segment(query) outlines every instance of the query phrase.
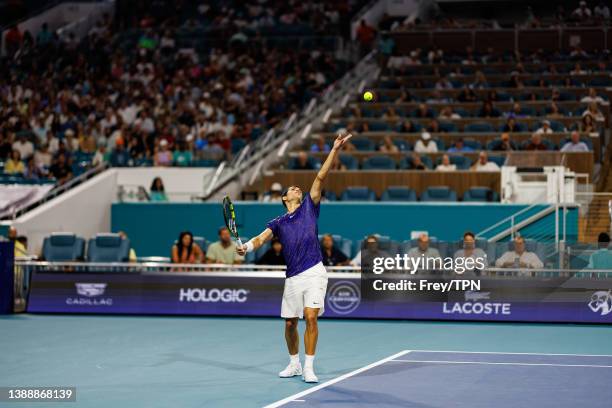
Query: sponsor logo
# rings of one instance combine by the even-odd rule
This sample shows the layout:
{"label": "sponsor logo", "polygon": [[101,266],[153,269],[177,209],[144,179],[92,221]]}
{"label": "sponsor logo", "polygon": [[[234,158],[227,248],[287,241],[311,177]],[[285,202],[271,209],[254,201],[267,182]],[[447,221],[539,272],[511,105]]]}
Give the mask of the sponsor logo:
{"label": "sponsor logo", "polygon": [[335,313],[341,315],[346,315],[352,313],[360,305],[361,297],[360,287],[353,282],[347,281],[338,281],[329,289],[327,297],[327,303],[330,309]]}
{"label": "sponsor logo", "polygon": [[227,288],[223,289],[215,288],[208,289],[202,288],[181,288],[179,294],[179,302],[196,302],[215,303],[219,302],[226,303],[242,303],[246,302],[250,291],[246,289],[231,289]]}
{"label": "sponsor logo", "polygon": [[612,290],[607,291],[598,291],[594,292],[587,306],[595,313],[599,313],[602,317],[612,313]]}
{"label": "sponsor logo", "polygon": [[76,292],[78,296],[66,298],[66,304],[70,305],[99,306],[111,306],[113,303],[113,299],[109,297],[105,298],[100,296],[104,295],[108,283],[75,283]]}
{"label": "sponsor logo", "polygon": [[104,294],[107,284],[105,283],[75,283],[77,294],[82,296],[91,297],[99,296]]}
{"label": "sponsor logo", "polygon": [[490,300],[490,292],[466,291],[464,294],[465,298],[465,302],[443,303],[443,314],[450,314],[477,315],[511,315],[511,303],[491,302],[479,302],[482,300]]}

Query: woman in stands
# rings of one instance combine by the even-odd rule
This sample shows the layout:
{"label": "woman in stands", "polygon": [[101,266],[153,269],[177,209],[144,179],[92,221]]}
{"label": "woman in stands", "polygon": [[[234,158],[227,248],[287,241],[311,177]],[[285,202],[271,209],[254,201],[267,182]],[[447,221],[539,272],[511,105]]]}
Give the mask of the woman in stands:
{"label": "woman in stands", "polygon": [[286,278],[280,315],[285,319],[285,337],[290,357],[289,365],[279,373],[280,378],[302,375],[302,367],[299,358],[299,340],[297,327],[298,319],[304,317],[306,321],[305,344],[305,362],[302,378],[307,382],[318,382],[313,366],[318,334],[317,317],[323,313],[327,281],[326,271],[322,261],[322,256],[318,238],[317,220],[319,215],[319,206],[322,196],[322,188],[326,177],[341,148],[352,135],[348,133],[339,133],[328,156],[318,173],[310,189],[310,193],[304,196],[301,189],[293,185],[283,192],[282,199],[287,213],[268,222],[264,231],[236,250],[240,256],[259,248],[275,235],[282,245],[283,255],[287,263]]}
{"label": "woman in stands", "polygon": [[172,263],[189,264],[201,263],[204,258],[204,251],[200,248],[198,244],[194,242],[192,233],[188,231],[185,231],[180,233],[178,241],[172,247]]}

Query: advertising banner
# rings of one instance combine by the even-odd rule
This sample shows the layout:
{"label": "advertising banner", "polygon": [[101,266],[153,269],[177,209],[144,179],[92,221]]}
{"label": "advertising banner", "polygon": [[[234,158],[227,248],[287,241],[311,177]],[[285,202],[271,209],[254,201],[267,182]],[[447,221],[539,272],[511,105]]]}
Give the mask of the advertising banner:
{"label": "advertising banner", "polygon": [[[483,277],[476,279],[459,279],[443,276],[429,278],[421,275],[398,276],[393,279],[397,285],[387,289],[382,296],[371,293],[373,284],[356,273],[329,273],[324,317],[337,318],[471,320],[500,321],[602,323],[612,324],[612,279],[590,279],[574,277]],[[273,316],[279,316],[284,283],[283,272],[235,273],[140,272],[99,272],[91,273],[51,271],[33,270],[27,311],[31,313],[83,313],[128,314]]]}

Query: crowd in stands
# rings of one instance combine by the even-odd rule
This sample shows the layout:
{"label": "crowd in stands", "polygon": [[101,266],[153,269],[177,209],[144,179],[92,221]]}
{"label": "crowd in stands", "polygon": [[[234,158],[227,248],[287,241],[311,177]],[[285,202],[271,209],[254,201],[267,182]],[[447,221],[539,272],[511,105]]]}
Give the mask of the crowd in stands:
{"label": "crowd in stands", "polygon": [[[331,49],[315,44],[285,49],[264,43],[259,32],[240,35],[246,29],[257,30],[281,22],[286,27],[300,25],[310,35],[326,31],[330,25],[339,24],[345,2],[329,5],[325,2],[276,5],[254,2],[214,2],[198,7],[199,18],[185,18],[185,2],[157,2],[151,6],[152,13],[142,14],[137,8],[145,3],[121,2],[127,9],[113,20],[105,15],[80,42],[72,35],[59,37],[44,24],[37,38],[12,26],[4,39],[7,55],[0,62],[0,159],[5,173],[31,178],[51,178],[64,182],[90,168],[106,163],[116,166],[152,165],[161,166],[211,166],[239,151],[244,145],[277,125],[336,80],[345,70],[345,62],[335,59]],[[184,44],[181,39],[185,31],[198,30],[201,25],[213,30],[240,30],[215,47],[198,47],[196,43]],[[115,27],[138,28],[137,40],[131,43],[124,31],[115,31]]]}

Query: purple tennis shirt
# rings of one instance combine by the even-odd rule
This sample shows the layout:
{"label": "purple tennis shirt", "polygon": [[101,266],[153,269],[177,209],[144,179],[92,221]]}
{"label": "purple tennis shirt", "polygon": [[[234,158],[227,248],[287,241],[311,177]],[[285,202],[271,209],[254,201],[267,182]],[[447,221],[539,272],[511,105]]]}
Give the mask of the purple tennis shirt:
{"label": "purple tennis shirt", "polygon": [[315,205],[309,194],[307,194],[298,209],[291,213],[287,213],[272,220],[266,225],[280,241],[282,245],[282,252],[287,264],[286,277],[288,278],[297,275],[322,261],[322,256],[318,236],[318,229],[317,222],[320,208],[319,204]]}

